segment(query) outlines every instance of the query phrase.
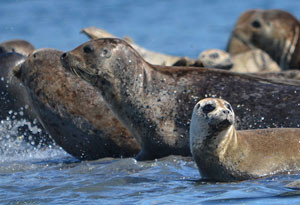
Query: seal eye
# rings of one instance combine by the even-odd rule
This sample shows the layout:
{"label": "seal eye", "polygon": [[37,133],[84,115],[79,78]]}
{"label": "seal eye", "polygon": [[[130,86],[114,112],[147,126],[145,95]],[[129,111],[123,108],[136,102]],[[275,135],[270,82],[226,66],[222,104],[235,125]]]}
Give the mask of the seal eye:
{"label": "seal eye", "polygon": [[253,21],[251,25],[255,28],[260,28],[261,27],[261,23],[259,21],[255,20],[256,21]]}
{"label": "seal eye", "polygon": [[202,109],[202,111],[206,114],[207,114],[215,109],[215,106],[211,104],[206,104]]}
{"label": "seal eye", "polygon": [[86,53],[90,53],[94,51],[92,50],[94,50],[92,46],[88,45],[87,45],[83,47],[83,51]]}
{"label": "seal eye", "polygon": [[217,53],[211,53],[209,56],[210,58],[215,59],[219,58],[219,54]]}
{"label": "seal eye", "polygon": [[230,104],[226,104],[226,108],[231,111],[232,111],[232,106],[231,108]]}
{"label": "seal eye", "polygon": [[106,48],[104,48],[102,52],[102,56],[108,58],[112,57],[111,56],[111,54],[110,50],[109,50]]}

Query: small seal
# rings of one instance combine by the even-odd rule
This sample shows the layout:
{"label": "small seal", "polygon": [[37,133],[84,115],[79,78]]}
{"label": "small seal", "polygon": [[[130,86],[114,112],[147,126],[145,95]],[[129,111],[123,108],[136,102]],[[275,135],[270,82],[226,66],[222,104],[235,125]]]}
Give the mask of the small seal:
{"label": "small seal", "polygon": [[128,129],[142,146],[142,150],[137,159],[152,159],[172,155],[190,155],[189,142],[189,124],[195,103],[206,97],[220,97],[230,100],[238,115],[237,122],[239,129],[278,127],[295,127],[300,124],[299,114],[300,90],[299,85],[290,85],[279,80],[272,80],[223,70],[189,67],[180,67],[156,66],[148,63],[129,45],[124,40],[107,38],[91,40],[66,53],[62,54],[61,59],[63,65],[66,69],[75,73],[83,79],[87,81],[100,92],[107,105]]}
{"label": "small seal", "polygon": [[35,50],[34,46],[30,43],[27,41],[19,39],[15,39],[17,40],[11,40],[0,43],[0,54],[6,53],[13,52],[19,53],[25,56],[27,56]]}
{"label": "small seal", "polygon": [[15,68],[14,72],[26,87],[30,96],[31,103],[37,113],[39,119],[56,143],[73,156],[81,160],[92,160],[107,157],[131,157],[136,155],[140,151],[140,146],[127,130],[118,121],[104,103],[101,95],[97,92],[95,88],[71,73],[65,71],[61,64],[60,59],[62,52],[54,49],[39,49],[30,54],[26,60],[19,68]]}
{"label": "small seal", "polygon": [[232,56],[255,48],[259,48],[266,52],[281,68],[282,70],[291,69],[296,69],[300,67],[300,43],[299,39],[300,25],[296,17],[286,11],[273,9],[269,10],[264,10],[257,9],[253,10],[249,10],[243,13],[239,18],[231,34],[231,36],[227,46],[227,50]]}
{"label": "small seal", "polygon": [[10,136],[13,137],[21,137],[32,145],[39,146],[53,144],[53,140],[43,131],[42,127],[36,120],[36,116],[30,106],[29,100],[29,96],[27,95],[25,87],[21,85],[21,83],[13,74],[13,68],[21,64],[25,61],[26,57],[20,54],[15,52],[7,53],[0,54],[0,102],[1,106],[0,113],[0,120],[6,120],[12,122],[17,127],[18,131],[16,134],[18,136]]}
{"label": "small seal", "polygon": [[193,66],[209,68],[213,68],[220,69],[228,70],[232,68],[233,66],[233,62],[229,53],[226,52],[219,49],[208,49],[199,54],[198,58],[194,65],[191,66]]}
{"label": "small seal", "polygon": [[265,129],[243,130],[236,130],[235,125],[235,114],[230,104],[225,100],[214,98],[205,98],[197,103],[194,108],[190,128],[190,147],[192,155],[199,169],[201,175],[203,179],[218,181],[231,181],[251,179],[283,173],[300,171],[300,128],[281,128]]}

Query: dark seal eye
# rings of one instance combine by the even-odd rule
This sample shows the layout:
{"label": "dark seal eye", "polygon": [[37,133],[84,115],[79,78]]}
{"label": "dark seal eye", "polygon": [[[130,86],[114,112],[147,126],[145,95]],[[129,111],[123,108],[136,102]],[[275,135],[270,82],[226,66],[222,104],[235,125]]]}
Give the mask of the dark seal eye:
{"label": "dark seal eye", "polygon": [[231,108],[230,104],[226,104],[227,109],[231,111],[232,111],[232,106]]}
{"label": "dark seal eye", "polygon": [[261,27],[261,23],[259,21],[255,20],[256,21],[253,21],[251,25],[255,28],[260,28]]}
{"label": "dark seal eye", "polygon": [[108,58],[112,57],[111,56],[111,51],[109,49],[105,48],[102,50],[102,56]]}
{"label": "dark seal eye", "polygon": [[88,54],[89,53],[93,52],[93,50],[94,50],[92,46],[88,45],[87,45],[83,47],[83,51]]}
{"label": "dark seal eye", "polygon": [[219,58],[219,54],[217,53],[211,53],[209,56],[210,58],[215,59]]}
{"label": "dark seal eye", "polygon": [[202,109],[202,111],[206,114],[207,114],[215,109],[215,106],[211,104],[206,104]]}

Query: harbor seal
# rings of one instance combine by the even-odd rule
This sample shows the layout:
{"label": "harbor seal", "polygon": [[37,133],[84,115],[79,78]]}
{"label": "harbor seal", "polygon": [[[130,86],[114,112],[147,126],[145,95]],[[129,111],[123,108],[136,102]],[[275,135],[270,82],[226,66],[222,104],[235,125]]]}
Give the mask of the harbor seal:
{"label": "harbor seal", "polygon": [[61,59],[62,63],[66,69],[75,73],[99,90],[106,103],[118,118],[130,131],[142,146],[142,151],[136,159],[151,159],[163,157],[169,155],[190,155],[189,142],[189,127],[190,119],[195,103],[206,97],[221,97],[230,100],[238,116],[237,123],[239,129],[278,127],[295,127],[300,125],[299,113],[300,115],[300,87],[295,85],[289,85],[283,82],[266,79],[246,74],[235,73],[223,70],[189,67],[179,67],[157,66],[148,63],[128,44],[122,39],[106,39],[91,40],[66,53],[62,54]]}
{"label": "harbor seal", "polygon": [[20,82],[13,74],[13,68],[18,65],[19,65],[25,61],[26,57],[18,53],[6,53],[0,54],[0,102],[1,106],[0,113],[0,120],[5,120],[10,121],[13,127],[17,127],[18,130],[15,136],[10,137],[16,137],[23,138],[27,142],[33,145],[38,146],[48,145],[53,144],[53,141],[43,129],[41,125],[36,121],[36,116],[33,111],[29,104],[29,97],[26,93],[24,86],[22,86]]}
{"label": "harbor seal", "polygon": [[280,66],[282,70],[299,68],[300,64],[300,43],[299,39],[300,25],[298,20],[291,14],[285,11],[276,9],[266,10],[255,9],[253,10],[249,10],[243,13],[239,18],[231,34],[231,36],[227,46],[227,51],[232,55],[244,52],[255,48],[259,48],[268,53],[273,60]]}
{"label": "harbor seal", "polygon": [[190,147],[192,155],[199,169],[201,175],[203,179],[219,181],[232,181],[252,179],[276,174],[299,171],[300,167],[300,128],[283,128],[244,130],[236,130],[235,125],[235,114],[230,104],[225,100],[214,98],[206,98],[199,101],[194,108],[190,128]]}
{"label": "harbor seal", "polygon": [[32,53],[20,67],[16,67],[14,71],[16,76],[21,80],[28,90],[31,102],[37,113],[39,119],[55,141],[57,145],[61,146],[68,153],[81,160],[92,160],[107,157],[131,157],[136,155],[140,151],[140,146],[127,130],[118,121],[104,103],[103,99],[95,89],[86,82],[72,74],[64,70],[60,62],[61,51],[50,49],[39,49]]}
{"label": "harbor seal", "polygon": [[[169,55],[152,51],[149,50],[144,48],[139,45],[135,44],[132,39],[128,37],[124,37],[123,40],[124,40],[132,46],[144,59],[148,62],[155,65],[160,65],[173,66],[171,65],[178,66],[183,66],[191,65],[195,63],[195,60],[191,58],[187,57],[182,57]],[[86,35],[90,38],[92,39],[105,38],[117,38],[116,36],[102,29],[94,27],[88,27],[90,28],[85,28],[81,30],[81,34],[82,33]]]}
{"label": "harbor seal", "polygon": [[233,62],[231,58],[230,54],[222,50],[218,49],[209,49],[200,53],[194,65],[190,65],[193,66],[210,68],[214,68],[228,70],[232,68],[234,63]]}
{"label": "harbor seal", "polygon": [[0,43],[0,54],[6,53],[13,52],[19,53],[25,56],[27,56],[35,50],[34,46],[30,43],[27,41],[19,39],[15,39],[17,40],[11,40]]}

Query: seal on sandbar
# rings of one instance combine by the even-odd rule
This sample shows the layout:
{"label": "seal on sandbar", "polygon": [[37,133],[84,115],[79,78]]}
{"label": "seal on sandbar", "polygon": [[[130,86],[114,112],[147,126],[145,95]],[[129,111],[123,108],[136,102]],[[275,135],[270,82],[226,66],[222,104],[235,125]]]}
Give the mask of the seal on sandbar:
{"label": "seal on sandbar", "polygon": [[0,54],[6,53],[13,52],[21,54],[25,56],[27,56],[35,50],[34,46],[30,43],[27,41],[21,39],[17,39],[15,40],[11,40],[0,43]]}
{"label": "seal on sandbar", "polygon": [[70,154],[81,160],[92,160],[107,157],[131,157],[136,155],[140,151],[140,146],[127,130],[118,121],[104,103],[101,95],[96,90],[96,89],[83,80],[65,70],[61,65],[60,58],[63,52],[52,49],[39,49],[32,53],[20,67],[15,69],[15,74],[27,88],[30,95],[31,102],[40,120],[57,144]]}
{"label": "seal on sandbar", "polygon": [[130,131],[142,146],[142,151],[136,159],[152,159],[172,155],[190,155],[189,142],[189,125],[194,106],[199,100],[208,97],[220,97],[230,100],[238,116],[237,121],[239,129],[278,127],[295,127],[300,124],[299,114],[300,90],[299,86],[287,84],[283,82],[266,79],[246,74],[235,73],[223,70],[189,67],[179,67],[157,66],[148,63],[129,45],[125,41],[118,39],[98,39],[89,41],[68,52],[64,53],[61,57],[62,63],[66,69],[72,71],[87,81],[100,92],[106,103],[118,118]]}
{"label": "seal on sandbar", "polygon": [[197,103],[193,111],[190,129],[190,147],[192,155],[199,169],[201,175],[203,179],[219,181],[230,181],[243,180],[262,177],[277,174],[298,171],[300,170],[300,128],[283,128],[244,130],[236,130],[235,125],[235,114],[230,104],[225,100],[214,98],[205,98]]}
{"label": "seal on sandbar", "polygon": [[227,50],[232,56],[255,48],[259,48],[266,52],[281,68],[282,70],[291,69],[296,69],[300,67],[300,42],[299,38],[300,26],[298,19],[291,14],[285,11],[276,9],[266,10],[254,9],[256,10],[249,10],[243,13],[239,18],[231,34],[231,36],[227,46]]}

